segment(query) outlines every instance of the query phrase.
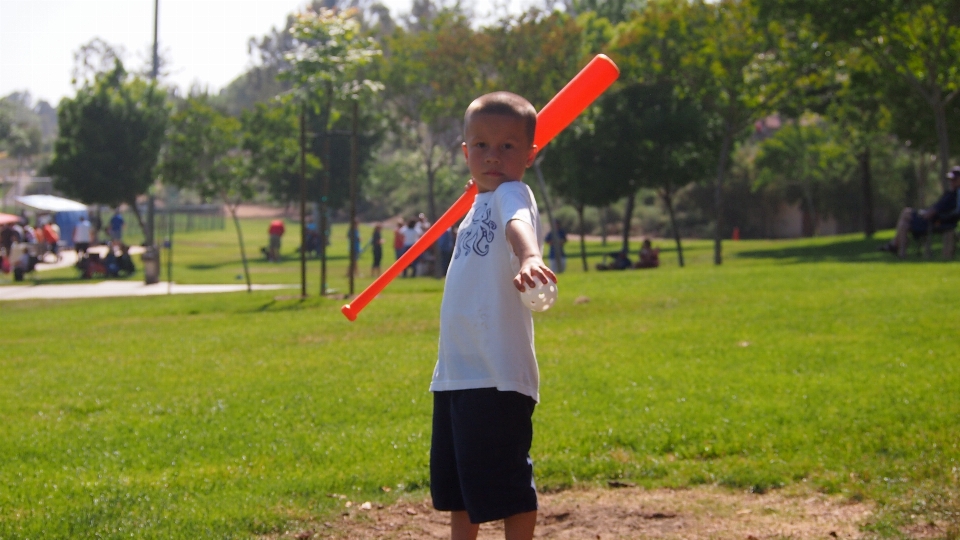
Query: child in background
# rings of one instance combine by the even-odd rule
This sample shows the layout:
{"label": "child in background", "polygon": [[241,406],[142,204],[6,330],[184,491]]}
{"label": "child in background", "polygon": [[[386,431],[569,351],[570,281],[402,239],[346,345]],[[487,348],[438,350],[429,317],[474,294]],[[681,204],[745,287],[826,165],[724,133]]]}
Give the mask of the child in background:
{"label": "child in background", "polygon": [[373,261],[371,269],[371,277],[378,277],[381,273],[381,265],[383,250],[382,227],[381,223],[376,223],[373,230],[371,238],[371,244],[373,255]]}
{"label": "child in background", "polygon": [[654,268],[659,267],[659,248],[653,248],[650,239],[644,239],[640,250],[638,254],[639,259],[636,265],[637,269]]}
{"label": "child in background", "polygon": [[519,291],[557,278],[542,259],[540,221],[533,193],[520,179],[537,154],[533,142],[537,112],[525,98],[506,92],[497,92],[477,98],[465,112],[463,151],[479,194],[459,229],[442,301],[439,354],[430,389],[434,394],[434,413],[430,463],[432,500],[436,509],[451,512],[451,536],[455,539],[475,539],[481,522],[504,520],[506,539],[532,539],[537,515],[537,497],[529,451],[532,441],[532,415],[539,398],[539,376],[534,347],[532,314],[521,301]]}

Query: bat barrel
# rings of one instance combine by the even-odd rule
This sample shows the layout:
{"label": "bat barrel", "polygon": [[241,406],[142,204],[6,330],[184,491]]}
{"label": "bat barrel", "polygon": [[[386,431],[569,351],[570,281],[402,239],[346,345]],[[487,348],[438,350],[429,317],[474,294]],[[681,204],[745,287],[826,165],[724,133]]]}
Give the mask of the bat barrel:
{"label": "bat barrel", "polygon": [[534,142],[541,149],[572,122],[575,118],[604,92],[619,77],[619,68],[607,55],[598,54],[538,113],[537,126]]}

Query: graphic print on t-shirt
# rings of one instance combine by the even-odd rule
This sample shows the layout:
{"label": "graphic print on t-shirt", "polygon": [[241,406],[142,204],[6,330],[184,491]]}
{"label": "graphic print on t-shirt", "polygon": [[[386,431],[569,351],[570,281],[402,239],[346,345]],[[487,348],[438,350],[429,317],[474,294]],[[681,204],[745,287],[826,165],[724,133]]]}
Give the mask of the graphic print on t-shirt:
{"label": "graphic print on t-shirt", "polygon": [[480,256],[486,256],[489,252],[489,245],[494,240],[497,224],[490,219],[492,211],[485,202],[482,209],[474,213],[474,216],[470,224],[466,229],[459,232],[456,247],[455,259],[459,259],[461,255],[466,256],[472,251]]}

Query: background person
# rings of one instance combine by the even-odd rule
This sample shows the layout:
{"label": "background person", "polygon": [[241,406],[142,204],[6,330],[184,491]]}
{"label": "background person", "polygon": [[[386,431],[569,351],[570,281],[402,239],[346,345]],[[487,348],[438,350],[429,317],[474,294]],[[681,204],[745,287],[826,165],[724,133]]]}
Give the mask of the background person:
{"label": "background person", "polygon": [[[401,233],[403,236],[403,250],[401,255],[410,249],[417,240],[421,237],[422,233],[419,227],[419,222],[415,219],[411,219],[406,226],[401,229]],[[410,270],[410,277],[416,277],[416,266],[419,261],[419,257],[403,270],[401,277],[408,277],[407,274]]]}
{"label": "background person", "polygon": [[397,222],[394,231],[393,247],[394,247],[396,259],[399,259],[403,253],[404,243],[404,236],[402,232],[404,225],[403,217],[397,219]]}
{"label": "background person", "polygon": [[122,241],[123,231],[125,225],[125,221],[118,207],[109,221],[109,233],[111,241]]}
{"label": "background person", "polygon": [[268,260],[275,262],[279,262],[280,258],[281,239],[285,231],[285,226],[282,219],[276,219],[271,222],[268,228],[269,243],[268,252]]}
{"label": "background person", "polygon": [[559,247],[559,258],[555,252],[554,231],[552,230],[548,233],[545,239],[545,243],[549,246],[549,253],[548,258],[552,269],[557,273],[564,273],[566,265],[565,245],[567,241],[567,234],[563,227],[558,224],[557,231],[557,235]]}
{"label": "background person", "polygon": [[371,244],[373,256],[373,261],[371,269],[371,277],[378,277],[381,272],[381,263],[383,254],[382,223],[375,223],[371,238]]}
{"label": "background person", "polygon": [[82,216],[74,229],[73,236],[74,245],[77,253],[78,259],[86,255],[86,253],[90,246],[92,240],[93,230],[89,220],[86,215]]}
{"label": "background person", "polygon": [[908,242],[908,234],[920,237],[933,232],[935,227],[948,228],[954,228],[960,219],[960,166],[955,166],[947,174],[951,187],[929,208],[920,210],[909,208],[904,208],[899,218],[894,239],[888,243],[880,246],[880,250],[897,254],[900,259],[905,258]]}
{"label": "background person", "polygon": [[640,269],[653,268],[659,267],[659,248],[653,248],[650,239],[644,239],[638,254],[638,261],[636,264],[636,268]]}

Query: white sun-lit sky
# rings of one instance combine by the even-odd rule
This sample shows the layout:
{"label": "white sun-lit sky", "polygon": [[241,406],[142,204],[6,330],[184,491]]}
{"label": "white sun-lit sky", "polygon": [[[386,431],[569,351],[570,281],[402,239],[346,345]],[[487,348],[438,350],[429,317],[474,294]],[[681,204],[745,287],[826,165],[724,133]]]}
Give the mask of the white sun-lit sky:
{"label": "white sun-lit sky", "polygon": [[[60,99],[76,94],[71,81],[75,53],[81,45],[96,37],[125,50],[124,63],[130,69],[139,69],[147,63],[153,38],[153,0],[0,0],[0,98],[16,91],[29,91],[35,102],[43,98],[55,106]],[[250,37],[261,37],[274,28],[283,28],[287,15],[305,7],[307,0],[159,0],[159,43],[169,62],[170,75],[167,82],[183,89],[197,83],[215,93],[246,70],[252,63],[247,44]],[[394,17],[409,12],[412,0],[382,0]],[[520,0],[496,3],[509,6],[511,11],[519,11]]]}

